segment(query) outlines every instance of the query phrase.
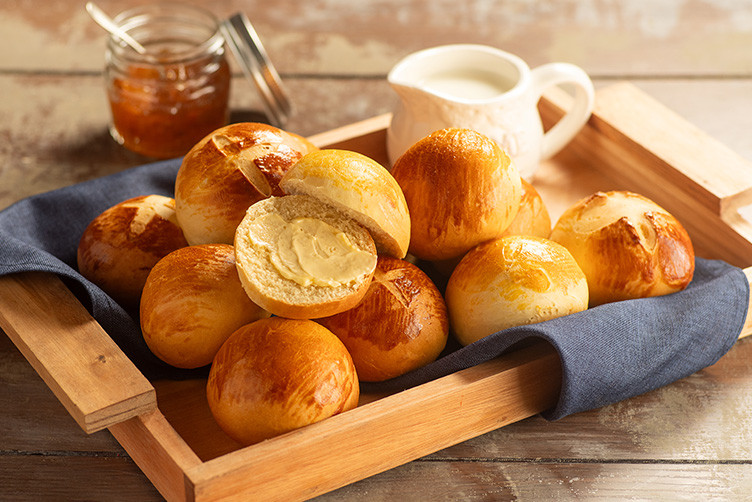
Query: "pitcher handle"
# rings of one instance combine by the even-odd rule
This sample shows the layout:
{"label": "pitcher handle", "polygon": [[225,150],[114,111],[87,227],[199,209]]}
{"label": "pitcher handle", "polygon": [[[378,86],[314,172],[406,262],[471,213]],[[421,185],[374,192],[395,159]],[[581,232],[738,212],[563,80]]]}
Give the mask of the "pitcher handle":
{"label": "pitcher handle", "polygon": [[532,70],[533,85],[539,99],[547,88],[561,84],[573,84],[575,89],[575,98],[573,107],[550,129],[544,134],[541,151],[541,160],[548,159],[557,153],[567,144],[571,141],[588,120],[592,111],[594,102],[594,89],[592,81],[584,70],[577,66],[569,63],[548,63]]}

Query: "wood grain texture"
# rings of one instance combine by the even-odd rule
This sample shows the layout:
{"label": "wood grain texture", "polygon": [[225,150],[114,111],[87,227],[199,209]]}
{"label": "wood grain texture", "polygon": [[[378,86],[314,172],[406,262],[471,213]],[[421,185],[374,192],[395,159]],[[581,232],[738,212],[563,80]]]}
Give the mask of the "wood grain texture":
{"label": "wood grain texture", "polygon": [[[383,76],[399,58],[421,48],[456,42],[487,43],[518,54],[535,65],[562,59],[579,65],[595,76],[663,77],[682,76],[749,76],[752,64],[737,48],[752,46],[752,34],[748,28],[752,7],[748,2],[720,2],[708,0],[658,0],[654,2],[602,2],[570,0],[543,3],[536,0],[448,2],[444,1],[405,0],[381,2],[353,2],[345,0],[318,0],[301,4],[293,0],[276,1],[273,9],[260,0],[225,0],[221,2],[193,1],[208,6],[221,18],[238,11],[246,11],[282,75]],[[2,55],[2,67],[25,71],[99,72],[106,34],[88,18],[80,3],[69,0],[49,0],[41,10],[32,3],[16,2],[9,4],[0,23],[0,31],[12,39],[25,41]],[[112,15],[147,0],[101,0],[99,4]]]}
{"label": "wood grain texture", "polygon": [[[0,499],[8,501],[23,502],[37,502],[41,500],[75,500],[84,501],[103,500],[102,493],[111,493],[110,500],[160,500],[158,492],[145,478],[133,461],[128,456],[95,454],[83,455],[63,453],[61,454],[7,454],[0,456]],[[71,486],[76,486],[76,493],[71,492]]]}
{"label": "wood grain texture", "polygon": [[[752,474],[752,465],[745,463],[736,464],[710,463],[665,464],[658,462],[563,462],[544,459],[532,459],[525,461],[479,459],[472,462],[420,461],[395,469],[368,483],[358,483],[319,498],[322,501],[365,499],[373,501],[393,501],[394,486],[402,487],[400,493],[407,493],[406,498],[411,500],[454,501],[505,501],[534,500],[580,501],[623,500],[623,494],[628,492],[637,500],[665,500],[693,502],[699,500],[745,500],[752,487],[748,477]],[[578,472],[576,476],[570,475],[574,469]]]}
{"label": "wood grain texture", "polygon": [[122,421],[156,409],[156,395],[153,387],[88,313],[61,281],[54,276],[38,273],[26,273],[0,277],[0,302],[3,306],[0,316],[0,326],[7,333],[83,430],[87,432],[96,432]]}
{"label": "wood grain texture", "polygon": [[111,426],[109,430],[142,470],[146,473],[153,484],[167,500],[187,500],[189,496],[184,480],[184,472],[200,464],[199,459],[159,411],[154,411]]}
{"label": "wood grain texture", "polygon": [[122,453],[122,449],[107,430],[88,434],[81,429],[41,378],[6,335],[0,338],[0,409],[3,410],[0,422],[0,452],[19,452],[27,454],[41,454],[46,451],[55,452],[76,451],[82,454],[96,454],[100,452],[115,453]]}
{"label": "wood grain texture", "polygon": [[[752,161],[752,79],[750,3],[703,0],[657,0],[650,2],[613,2],[570,0],[543,2],[533,0],[453,2],[412,0],[365,3],[334,0],[260,2],[253,0],[198,1],[222,16],[241,10],[249,14],[290,91],[297,111],[288,128],[307,136],[392,111],[396,98],[384,80],[387,70],[404,55],[428,46],[454,42],[488,43],[517,53],[534,65],[559,60],[580,64],[593,76],[599,89],[625,78],[746,159]],[[749,465],[752,460],[752,340],[744,339],[713,366],[657,391],[550,423],[536,415],[322,496],[321,500],[647,500],[746,500],[751,491]],[[0,53],[0,209],[26,196],[111,173],[150,161],[119,148],[107,135],[108,112],[101,79],[104,33],[87,18],[80,1],[50,0],[41,8],[36,2],[0,2],[0,31],[14,46]],[[86,435],[9,340],[0,334],[0,500],[160,500],[164,499],[107,431]],[[591,176],[592,164],[567,149],[556,160],[577,167],[561,178],[551,164],[543,166],[539,186],[579,193],[606,188],[600,176]],[[259,120],[261,106],[255,90],[236,73],[232,96],[233,120]],[[102,0],[98,3],[111,13],[147,0]],[[752,206],[730,215],[737,223],[752,221]],[[207,440],[200,447],[213,454]]]}

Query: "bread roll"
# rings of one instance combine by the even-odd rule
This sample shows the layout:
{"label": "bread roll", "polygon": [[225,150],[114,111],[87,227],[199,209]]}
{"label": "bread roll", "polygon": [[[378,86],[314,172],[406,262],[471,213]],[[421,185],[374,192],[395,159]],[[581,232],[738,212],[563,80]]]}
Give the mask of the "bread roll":
{"label": "bread roll", "polygon": [[549,214],[545,204],[542,198],[534,186],[522,178],[521,181],[522,193],[519,210],[516,216],[508,227],[502,234],[503,236],[512,235],[530,235],[545,238],[549,237],[551,229],[551,222]]}
{"label": "bread roll", "polygon": [[404,258],[407,252],[410,236],[410,218],[406,201],[401,189],[388,170],[367,156],[351,151],[331,149],[312,152],[306,155],[286,172],[279,184],[285,193],[311,195],[322,201],[335,206],[367,228],[371,233],[380,252],[399,258]]}
{"label": "bread roll", "polygon": [[184,158],[176,178],[175,193],[177,216],[189,244],[220,243],[232,244],[235,230],[250,205],[271,195],[282,195],[278,183],[285,171],[305,154],[317,148],[300,136],[267,125],[256,123],[236,123],[221,128],[206,136],[189,151]]}
{"label": "bread roll", "polygon": [[409,252],[419,258],[430,261],[445,260],[460,256],[479,243],[498,237],[504,232],[519,211],[521,192],[520,174],[512,161],[496,142],[472,130],[451,128],[434,132],[411,146],[395,163],[392,174],[401,187],[406,198],[412,222]]}
{"label": "bread roll", "polygon": [[232,438],[243,445],[249,445],[324,419],[357,406],[359,395],[357,373],[349,354],[339,339],[324,327],[312,321],[271,318],[254,322],[238,329],[221,348],[212,365],[207,384],[207,397],[210,409],[217,423]]}
{"label": "bread roll", "polygon": [[106,210],[90,222],[81,237],[77,251],[77,260],[79,272],[102,289],[124,307],[130,309],[138,307],[142,290],[150,270],[164,255],[188,245],[176,219],[174,199],[159,195],[146,195],[129,199]]}
{"label": "bread roll", "polygon": [[364,381],[381,381],[396,377],[434,361],[445,347],[448,334],[448,322],[446,305],[441,294],[426,274],[416,266],[406,261],[382,255],[379,258],[372,282],[364,298],[353,308],[339,314],[317,320],[342,340],[352,357],[360,379]]}
{"label": "bread roll", "polygon": [[225,244],[208,244],[182,248],[166,256],[155,265],[148,277],[141,300],[140,319],[144,339],[153,353],[168,364],[181,368],[198,368],[209,364],[224,341],[238,328],[243,325],[269,315],[248,298],[240,283],[235,264],[233,247]]}
{"label": "bread roll", "polygon": [[544,321],[588,309],[588,288],[585,276],[570,253],[562,245],[536,236],[509,236],[483,243],[466,254],[450,277],[445,294],[452,328],[457,339],[465,345],[496,332],[510,327]]}
{"label": "bread roll", "polygon": [[258,202],[251,206],[236,232],[235,249],[239,275],[244,288],[253,301],[275,315],[297,319],[308,319],[332,315],[353,307],[366,293],[375,269],[377,260],[376,247],[370,234],[365,228],[335,208],[307,195],[289,195],[281,197],[272,197]]}
{"label": "bread roll", "polygon": [[628,191],[596,192],[579,201],[563,213],[552,230],[551,238],[565,246],[577,260],[588,279],[591,306],[616,301],[667,294],[684,289],[691,281],[694,271],[694,250],[689,236],[681,223],[667,211],[646,197]]}

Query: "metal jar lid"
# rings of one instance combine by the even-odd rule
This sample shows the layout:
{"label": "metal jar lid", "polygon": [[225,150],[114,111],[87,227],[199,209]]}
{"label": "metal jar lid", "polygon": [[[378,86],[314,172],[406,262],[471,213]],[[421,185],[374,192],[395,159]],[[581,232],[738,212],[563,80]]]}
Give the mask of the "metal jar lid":
{"label": "metal jar lid", "polygon": [[282,128],[292,113],[292,105],[284,88],[277,72],[270,60],[257,33],[246,15],[242,13],[238,13],[221,22],[220,29],[226,42],[246,77],[255,84],[261,96],[267,117],[272,125]]}

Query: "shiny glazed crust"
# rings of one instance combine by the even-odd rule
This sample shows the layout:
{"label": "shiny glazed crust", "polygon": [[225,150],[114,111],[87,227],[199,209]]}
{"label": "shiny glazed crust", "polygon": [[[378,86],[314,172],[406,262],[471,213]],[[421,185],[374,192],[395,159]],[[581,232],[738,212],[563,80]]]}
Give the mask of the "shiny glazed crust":
{"label": "shiny glazed crust", "polygon": [[140,319],[143,336],[151,351],[168,364],[182,368],[198,368],[209,364],[224,341],[239,327],[268,315],[248,298],[241,285],[236,270],[233,247],[225,244],[208,244],[186,247],[169,254],[157,263],[150,273],[144,288],[140,309]]}
{"label": "shiny glazed crust", "polygon": [[372,282],[364,298],[353,308],[337,315],[317,320],[342,340],[352,356],[360,379],[364,381],[381,381],[399,376],[407,372],[425,365],[436,359],[446,345],[449,327],[446,305],[440,292],[426,274],[416,266],[406,261],[380,255]]}
{"label": "shiny glazed crust", "polygon": [[177,216],[189,244],[218,243],[232,244],[235,230],[250,205],[271,195],[282,195],[278,183],[285,172],[305,154],[317,148],[302,137],[265,124],[253,123],[238,123],[223,127],[206,136],[186,154],[177,175],[175,189]]}
{"label": "shiny glazed crust", "polygon": [[549,237],[551,229],[551,220],[547,209],[540,195],[532,184],[521,178],[522,195],[520,202],[520,208],[515,218],[503,233],[502,236],[513,235],[530,235],[545,238]]}
{"label": "shiny glazed crust", "polygon": [[694,250],[689,236],[679,221],[663,208],[641,195],[624,191],[598,192],[578,202],[563,213],[551,233],[551,238],[568,248],[578,262],[588,278],[591,306],[609,302],[667,294],[684,289],[691,281],[694,271]]}
{"label": "shiny glazed crust", "polygon": [[452,329],[460,343],[466,345],[493,333],[510,327],[544,321],[588,309],[588,288],[584,274],[566,248],[550,240],[531,236],[508,236],[481,244],[465,255],[453,272],[448,282],[445,295]]}
{"label": "shiny glazed crust", "polygon": [[410,217],[406,201],[401,189],[387,169],[368,157],[351,151],[329,149],[317,151],[307,154],[286,172],[279,184],[286,193],[311,195],[322,201],[335,206],[370,230],[379,251],[398,258],[404,258],[407,252],[410,238]]}
{"label": "shiny glazed crust", "polygon": [[150,270],[162,257],[175,250],[188,245],[178,224],[175,214],[175,203],[173,199],[159,195],[149,195],[136,197],[122,202],[106,210],[90,222],[81,237],[77,251],[78,272],[97,285],[126,308],[137,308],[143,288]]}
{"label": "shiny glazed crust", "polygon": [[494,141],[474,131],[466,129],[444,129],[433,133],[414,144],[395,163],[392,174],[403,190],[411,216],[411,236],[409,252],[419,258],[431,261],[450,259],[462,255],[477,244],[500,236],[516,216],[520,206],[521,184],[519,173],[511,160]]}
{"label": "shiny glazed crust", "polygon": [[256,303],[277,316],[296,319],[312,319],[336,314],[355,306],[367,291],[373,274],[373,269],[356,280],[353,284],[331,287],[314,285],[304,286],[282,276],[272,263],[268,250],[256,246],[252,241],[253,221],[270,212],[276,212],[288,221],[298,217],[317,218],[344,232],[356,247],[373,254],[375,268],[376,247],[370,234],[366,229],[335,208],[306,195],[288,195],[280,197],[271,197],[258,202],[249,208],[245,217],[238,227],[235,239],[235,250],[239,276],[246,293]]}
{"label": "shiny glazed crust", "polygon": [[358,377],[350,355],[337,337],[324,327],[312,321],[271,318],[251,323],[237,330],[220,349],[212,365],[207,384],[207,398],[212,413],[220,427],[232,438],[242,444],[251,444],[324,419],[357,406],[359,395]]}

